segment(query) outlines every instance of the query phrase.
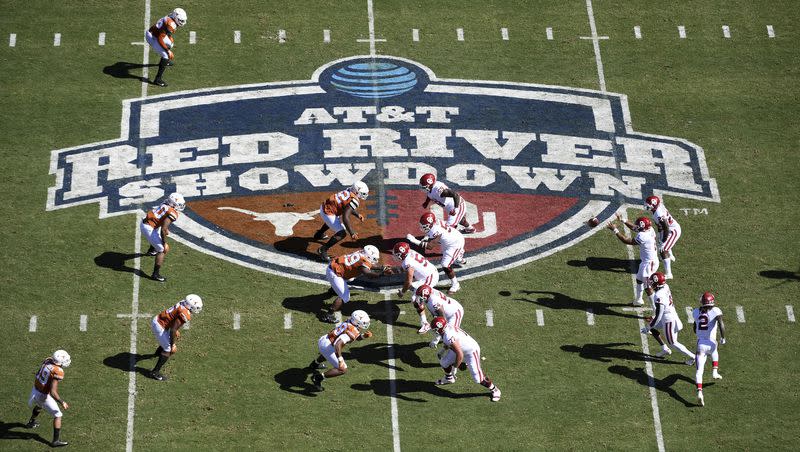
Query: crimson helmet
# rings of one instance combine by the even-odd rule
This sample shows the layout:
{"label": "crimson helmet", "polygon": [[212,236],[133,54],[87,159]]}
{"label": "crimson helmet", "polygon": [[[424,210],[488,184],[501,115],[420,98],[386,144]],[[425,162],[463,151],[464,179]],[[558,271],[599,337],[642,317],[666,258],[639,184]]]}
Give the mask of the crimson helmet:
{"label": "crimson helmet", "polygon": [[421,303],[426,303],[429,298],[432,292],[432,287],[426,284],[422,284],[416,291],[416,295],[418,299]]}
{"label": "crimson helmet", "polygon": [[660,206],[661,202],[660,198],[657,196],[650,196],[646,198],[645,202],[645,206],[648,211],[653,212]]}
{"label": "crimson helmet", "polygon": [[665,275],[661,272],[656,272],[652,274],[651,274],[649,278],[649,280],[651,287],[661,287],[665,285],[666,284],[666,280]]}
{"label": "crimson helmet", "polygon": [[645,217],[641,217],[637,218],[634,225],[637,231],[644,231],[650,228],[651,226],[651,222],[649,218]]}
{"label": "crimson helmet", "polygon": [[427,233],[434,225],[436,221],[436,216],[431,212],[426,212],[420,217],[419,224],[422,231]]}
{"label": "crimson helmet", "polygon": [[701,306],[714,306],[715,304],[715,297],[712,293],[707,291],[702,294],[700,298],[700,302]]}
{"label": "crimson helmet", "polygon": [[429,191],[430,191],[432,187],[436,181],[436,178],[434,174],[430,173],[426,173],[420,178],[420,182],[419,182],[421,186]]}
{"label": "crimson helmet", "polygon": [[432,329],[436,330],[439,334],[443,334],[444,332],[445,327],[447,326],[447,322],[445,318],[440,316],[433,318],[433,319],[430,325]]}
{"label": "crimson helmet", "polygon": [[392,252],[396,259],[401,260],[401,261],[407,256],[411,249],[409,244],[405,242],[399,242],[394,245]]}

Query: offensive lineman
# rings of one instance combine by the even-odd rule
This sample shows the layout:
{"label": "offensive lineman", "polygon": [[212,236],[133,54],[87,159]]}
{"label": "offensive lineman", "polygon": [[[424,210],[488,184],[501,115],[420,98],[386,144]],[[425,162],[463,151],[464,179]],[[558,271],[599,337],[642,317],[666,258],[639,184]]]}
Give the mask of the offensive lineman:
{"label": "offensive lineman", "polygon": [[467,262],[463,259],[465,242],[464,236],[454,227],[449,225],[443,221],[439,221],[432,212],[427,212],[420,217],[419,223],[420,228],[426,235],[419,241],[414,237],[409,234],[407,237],[408,240],[425,249],[429,247],[432,241],[439,240],[442,250],[441,265],[445,273],[451,281],[451,285],[448,291],[449,294],[453,294],[460,290],[460,285],[456,277],[453,267],[457,265],[462,265]]}
{"label": "offensive lineman", "polygon": [[[463,307],[458,301],[427,285],[423,285],[416,289],[416,300],[413,305],[422,318],[426,309],[431,313],[432,317],[444,317],[448,324],[456,328],[460,328],[464,313]],[[428,344],[432,348],[436,348],[441,339],[437,331],[434,331],[434,339]]]}
{"label": "offensive lineman", "polygon": [[174,55],[172,50],[174,43],[173,33],[180,27],[184,26],[187,22],[187,13],[181,8],[175,8],[172,12],[161,18],[147,30],[145,37],[152,50],[156,52],[161,58],[159,62],[159,68],[153,83],[162,87],[166,87],[167,83],[161,78],[167,66],[173,66]]}
{"label": "offensive lineman", "polygon": [[[654,288],[654,316],[650,319],[649,324],[641,329],[642,334],[651,333],[656,340],[661,345],[662,350],[655,355],[658,357],[665,357],[672,353],[670,347],[675,349],[683,353],[690,358],[684,363],[692,366],[695,362],[695,355],[688,348],[678,341],[678,333],[683,327],[681,320],[674,307],[671,291],[665,280],[664,274],[660,272],[654,272],[649,279],[650,287]],[[660,337],[659,329],[663,330],[666,337],[666,344]]]}
{"label": "offensive lineman", "polygon": [[[355,310],[347,321],[339,323],[328,333],[320,337],[318,341],[319,356],[309,364],[309,368],[313,370],[312,381],[317,391],[323,391],[322,381],[328,378],[333,378],[345,374],[348,369],[342,354],[345,345],[351,342],[363,340],[372,337],[373,333],[369,330],[370,320],[368,314],[362,310]],[[323,374],[317,371],[324,368],[326,359],[332,367]]]}
{"label": "offensive lineman", "polygon": [[437,181],[435,175],[426,172],[420,179],[420,184],[427,193],[427,196],[422,205],[423,209],[427,209],[431,201],[442,207],[445,217],[445,223],[455,228],[460,224],[464,228],[460,231],[467,234],[475,232],[475,229],[465,217],[466,207],[464,199],[455,191],[451,189],[441,181]]}
{"label": "offensive lineman", "polygon": [[721,346],[726,343],[723,314],[720,308],[715,306],[715,296],[709,292],[704,292],[700,298],[701,306],[693,310],[694,323],[693,328],[697,336],[696,367],[695,379],[697,387],[697,400],[700,405],[704,406],[703,388],[702,379],[707,356],[712,355],[712,377],[717,380],[722,378],[718,371],[719,359],[718,346],[716,336],[717,326],[719,327]]}
{"label": "offensive lineman", "polygon": [[68,442],[60,440],[62,411],[58,408],[60,404],[66,411],[70,406],[58,394],[58,385],[64,378],[64,369],[70,366],[72,357],[64,350],[56,350],[52,356],[45,359],[36,374],[34,384],[29,397],[28,405],[33,407],[31,418],[25,428],[35,428],[40,425],[36,419],[43,409],[53,416],[53,441],[50,443],[51,447],[58,447],[67,446]]}
{"label": "offensive lineman", "polygon": [[672,262],[675,261],[675,257],[671,250],[681,235],[681,228],[679,224],[671,215],[658,196],[649,196],[646,199],[645,207],[651,212],[653,220],[660,233],[660,239],[659,252],[664,264],[666,279],[673,279],[671,268]]}
{"label": "offensive lineman", "polygon": [[[425,257],[410,248],[409,244],[405,242],[399,242],[394,245],[392,252],[395,260],[402,262],[399,270],[393,268],[388,271],[394,274],[405,274],[405,279],[402,287],[397,291],[400,298],[404,296],[405,292],[414,289],[412,293],[412,302],[416,302],[416,290],[423,285],[427,285],[431,287],[435,287],[439,280],[439,275],[434,265],[429,262]],[[420,314],[421,326],[417,333],[422,334],[430,330],[430,325],[427,320],[423,310]]]}
{"label": "offensive lineman", "polygon": [[[640,264],[636,277],[635,298],[632,303],[635,307],[644,305],[642,298],[642,292],[645,291],[652,301],[653,297],[653,290],[649,287],[645,287],[644,283],[647,282],[650,275],[657,271],[659,265],[656,250],[656,236],[649,219],[645,217],[640,217],[636,219],[635,225],[624,219],[624,223],[632,232],[636,232],[635,236],[631,238],[621,233],[613,221],[608,223],[606,227],[613,232],[618,239],[623,243],[629,245],[638,245],[640,254]],[[621,215],[617,213],[617,219],[622,220]]]}

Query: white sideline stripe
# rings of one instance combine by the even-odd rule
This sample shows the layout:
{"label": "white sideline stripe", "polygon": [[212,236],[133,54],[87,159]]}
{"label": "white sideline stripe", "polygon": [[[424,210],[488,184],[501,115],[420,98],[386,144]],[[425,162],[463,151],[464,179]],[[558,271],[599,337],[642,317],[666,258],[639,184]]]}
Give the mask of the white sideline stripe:
{"label": "white sideline stripe", "polygon": [[281,44],[286,42],[286,31],[282,29],[278,30],[278,42],[281,43]]}
{"label": "white sideline stripe", "polygon": [[324,29],[323,32],[323,42],[326,43],[330,43],[331,41],[331,31],[328,29]]}
{"label": "white sideline stripe", "polygon": [[241,318],[240,313],[237,312],[233,314],[233,329],[238,331],[241,327]]}
{"label": "white sideline stripe", "polygon": [[234,43],[236,44],[240,44],[241,42],[241,31],[239,30],[234,30]]}
{"label": "white sideline stripe", "polygon": [[[396,394],[396,387],[395,354],[391,311],[387,309],[385,318],[386,324],[386,336],[388,355],[389,381],[391,408],[391,417],[393,441],[393,452],[400,452],[399,419],[398,408]],[[382,291],[384,297],[384,301],[388,301],[391,299],[392,291]]]}
{"label": "white sideline stripe", "polygon": [[685,39],[686,37],[686,31],[685,26],[681,25],[682,26],[678,26],[679,37],[682,39]]}
{"label": "white sideline stripe", "polygon": [[284,314],[284,329],[291,329],[292,327],[292,316],[291,312],[289,312]]}
{"label": "white sideline stripe", "polygon": [[594,50],[597,68],[600,90],[604,93],[606,90],[606,85],[602,61],[600,54],[599,39],[593,13],[593,9],[591,0],[586,0],[586,7],[589,18],[589,22]]}
{"label": "white sideline stripe", "polygon": [[[134,260],[133,285],[132,293],[131,312],[130,351],[129,374],[127,419],[126,440],[126,452],[132,452],[133,448],[136,387],[135,356],[137,352],[137,342],[139,311],[139,301],[140,279],[138,275],[141,267],[141,258],[138,254]],[[140,212],[136,212],[134,225],[135,231],[134,250],[138,253],[141,246],[141,232],[139,226],[142,220],[142,216]],[[149,0],[146,7],[146,23],[149,16]]]}
{"label": "white sideline stripe", "polygon": [[104,32],[100,32],[98,36],[98,44],[99,46],[103,46],[105,45],[106,37],[106,33]]}
{"label": "white sideline stripe", "polygon": [[415,42],[419,42],[420,38],[419,29],[412,29],[412,41]]}
{"label": "white sideline stripe", "polygon": [[772,25],[767,25],[767,29],[768,37],[771,38],[775,38],[775,33],[774,29]]}
{"label": "white sideline stripe", "polygon": [[786,308],[787,316],[789,322],[796,322],[795,317],[792,305],[786,305],[785,308]]}
{"label": "white sideline stripe", "polygon": [[691,307],[686,307],[685,310],[687,318],[687,322],[691,324],[694,323],[693,315],[693,311]]}
{"label": "white sideline stripe", "polygon": [[16,33],[11,33],[9,36],[9,47],[15,47],[16,45],[17,36]]}
{"label": "white sideline stripe", "polygon": [[536,310],[537,325],[540,326],[544,326],[544,317],[543,310],[539,309]]}
{"label": "white sideline stripe", "polygon": [[634,27],[634,34],[636,39],[642,39],[642,35],[640,25],[639,27],[638,25]]}
{"label": "white sideline stripe", "polygon": [[190,31],[189,36],[189,44],[196,44],[196,32],[194,31]]}
{"label": "white sideline stripe", "polygon": [[29,332],[36,332],[38,323],[38,318],[36,315],[32,315],[30,319],[29,324]]}
{"label": "white sideline stripe", "polygon": [[547,40],[553,40],[554,38],[553,31],[552,27],[547,27],[546,30],[546,34]]}
{"label": "white sideline stripe", "polygon": [[87,331],[88,317],[87,315],[80,315],[79,329],[82,333]]}
{"label": "white sideline stripe", "polygon": [[494,326],[493,317],[493,310],[490,309],[485,311],[486,321],[486,326],[488,327],[492,327]]}
{"label": "white sideline stripe", "polygon": [[61,42],[61,33],[55,33],[54,35],[53,46],[57,46],[56,47],[60,46]]}
{"label": "white sideline stripe", "polygon": [[588,325],[593,326],[595,325],[595,316],[592,309],[587,309],[586,311],[587,323]]}
{"label": "white sideline stripe", "polygon": [[730,27],[727,25],[723,25],[722,28],[724,38],[730,38],[731,36],[730,31]]}
{"label": "white sideline stripe", "polygon": [[509,35],[508,28],[501,28],[501,34],[502,40],[508,41],[509,39]]}
{"label": "white sideline stripe", "polygon": [[456,32],[458,41],[464,41],[464,32],[463,28],[457,28]]}
{"label": "white sideline stripe", "polygon": [[740,323],[745,323],[746,321],[743,307],[739,305],[736,306],[737,321]]}

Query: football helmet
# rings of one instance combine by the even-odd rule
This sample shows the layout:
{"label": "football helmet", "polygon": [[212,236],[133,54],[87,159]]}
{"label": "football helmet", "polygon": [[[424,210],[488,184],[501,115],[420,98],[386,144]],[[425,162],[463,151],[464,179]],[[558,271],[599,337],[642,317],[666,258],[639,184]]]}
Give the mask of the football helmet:
{"label": "football helmet", "polygon": [[420,185],[429,192],[436,181],[436,178],[434,174],[430,173],[425,173],[420,179]]}
{"label": "football helmet", "polygon": [[371,245],[366,245],[363,249],[364,253],[370,262],[374,264],[378,263],[380,256],[379,250],[375,246]]}
{"label": "football helmet", "polygon": [[634,225],[637,231],[644,231],[650,228],[651,226],[651,222],[649,218],[645,217],[638,217],[635,222]]}
{"label": "football helmet", "polygon": [[426,303],[428,300],[432,292],[432,287],[426,284],[424,284],[417,288],[416,293],[417,299],[422,303]]}
{"label": "football helmet", "polygon": [[661,203],[660,197],[656,196],[650,196],[646,198],[645,202],[645,206],[648,211],[653,212],[658,208]]}
{"label": "football helmet", "polygon": [[169,195],[167,199],[166,203],[174,208],[179,211],[183,211],[185,207],[185,201],[184,197],[180,194],[176,192]]}
{"label": "football helmet", "polygon": [[700,298],[700,302],[701,306],[714,306],[715,304],[715,297],[712,293],[707,291],[702,294]]}
{"label": "football helmet", "polygon": [[430,325],[432,329],[436,330],[439,334],[443,334],[444,330],[447,325],[447,320],[443,317],[439,316],[434,318],[433,319]]}
{"label": "football helmet", "polygon": [[407,256],[410,251],[410,245],[405,242],[399,242],[394,245],[392,252],[395,258],[402,261]]}
{"label": "football helmet", "polygon": [[356,194],[361,200],[366,200],[368,196],[369,190],[368,186],[362,181],[357,181],[350,187],[350,191]]}
{"label": "football helmet", "polygon": [[665,285],[666,284],[666,280],[665,275],[661,272],[656,272],[652,274],[651,274],[649,278],[650,283],[651,287],[661,287]]}
{"label": "football helmet", "polygon": [[422,231],[427,233],[434,225],[436,221],[436,216],[431,212],[426,212],[420,217],[419,224]]}
{"label": "football helmet", "polygon": [[201,312],[203,307],[203,303],[201,298],[197,295],[193,294],[188,294],[182,302],[192,313],[196,314]]}
{"label": "football helmet", "polygon": [[184,26],[187,22],[187,14],[184,9],[180,8],[175,8],[168,16],[174,20],[178,26]]}
{"label": "football helmet", "polygon": [[65,368],[70,366],[71,362],[71,358],[69,354],[64,349],[59,349],[54,352],[52,356],[54,362],[57,365]]}
{"label": "football helmet", "polygon": [[355,310],[351,315],[349,319],[350,323],[362,330],[367,330],[370,325],[370,319],[368,315],[365,311],[361,310]]}

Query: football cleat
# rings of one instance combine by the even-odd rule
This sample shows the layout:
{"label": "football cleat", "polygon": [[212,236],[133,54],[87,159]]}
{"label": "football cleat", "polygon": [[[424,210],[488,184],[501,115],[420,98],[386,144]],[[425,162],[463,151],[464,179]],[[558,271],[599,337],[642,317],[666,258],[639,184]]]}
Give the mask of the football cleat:
{"label": "football cleat", "polygon": [[460,290],[460,285],[459,283],[456,283],[452,284],[448,291],[448,294],[454,294]]}
{"label": "football cleat", "polygon": [[668,349],[663,349],[654,356],[661,358],[668,356],[672,354],[672,352],[671,350],[667,348]]}
{"label": "football cleat", "polygon": [[168,85],[163,79],[159,78],[158,78],[153,81],[153,84],[163,87],[167,87]]}
{"label": "football cleat", "polygon": [[445,375],[444,377],[437,380],[435,382],[436,385],[443,385],[452,384],[456,382],[456,377],[453,375]]}
{"label": "football cleat", "polygon": [[148,249],[146,253],[146,254],[150,256],[154,256],[157,255],[157,252],[155,248],[151,245]]}
{"label": "football cleat", "polygon": [[672,273],[668,273],[664,275],[664,277],[666,280],[673,279],[673,277]]}
{"label": "football cleat", "polygon": [[722,377],[716,369],[715,368],[712,372],[712,375],[713,379],[722,379]]}
{"label": "football cleat", "polygon": [[423,334],[429,331],[431,328],[430,324],[426,322],[425,324],[424,322],[418,330],[418,334]]}
{"label": "football cleat", "polygon": [[697,397],[698,405],[702,407],[704,406],[704,399],[702,390],[698,390],[697,393]]}
{"label": "football cleat", "polygon": [[338,321],[336,317],[333,312],[328,312],[321,316],[321,320],[324,322],[334,324],[338,323]]}
{"label": "football cleat", "polygon": [[323,246],[317,250],[317,253],[324,262],[330,262],[331,260],[327,253],[327,249]]}
{"label": "football cleat", "polygon": [[152,279],[156,281],[163,282],[167,281],[166,280],[166,278],[158,273],[154,273],[152,276]]}
{"label": "football cleat", "polygon": [[325,379],[321,373],[315,372],[312,376],[312,382],[316,391],[323,391],[324,389],[322,385],[322,381]]}
{"label": "football cleat", "polygon": [[65,441],[59,440],[57,440],[50,443],[51,447],[60,447],[67,446],[69,443]]}
{"label": "football cleat", "polygon": [[498,387],[497,389],[495,386],[495,389],[491,391],[491,401],[496,402],[500,400],[501,396],[501,392]]}
{"label": "football cleat", "polygon": [[155,372],[151,371],[149,375],[152,379],[159,381],[167,381],[168,377],[165,375],[158,372]]}
{"label": "football cleat", "polygon": [[695,358],[692,358],[685,361],[685,364],[689,366],[693,366],[695,363]]}
{"label": "football cleat", "polygon": [[640,298],[635,300],[632,303],[632,305],[637,306],[643,306],[644,304],[643,300]]}
{"label": "football cleat", "polygon": [[308,368],[314,370],[324,369],[326,367],[325,362],[321,363],[315,360],[311,360],[313,361],[309,364]]}
{"label": "football cleat", "polygon": [[473,226],[469,226],[464,228],[459,232],[462,232],[464,234],[470,234],[475,232],[475,228]]}
{"label": "football cleat", "polygon": [[24,428],[31,429],[36,428],[40,426],[40,424],[37,420],[33,419],[23,426],[26,427]]}

